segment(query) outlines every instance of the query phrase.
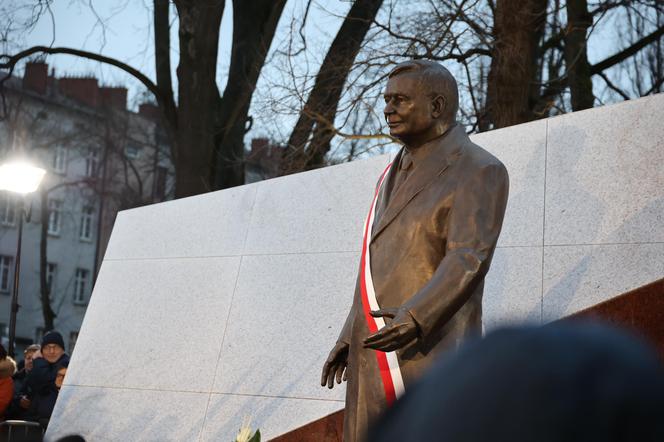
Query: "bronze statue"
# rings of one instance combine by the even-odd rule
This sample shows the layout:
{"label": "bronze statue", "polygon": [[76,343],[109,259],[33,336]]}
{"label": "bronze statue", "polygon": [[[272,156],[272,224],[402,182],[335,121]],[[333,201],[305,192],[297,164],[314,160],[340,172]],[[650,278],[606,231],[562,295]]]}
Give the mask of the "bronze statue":
{"label": "bronze statue", "polygon": [[419,378],[438,353],[455,346],[468,335],[481,334],[483,286],[501,228],[508,195],[508,175],[503,163],[470,141],[463,127],[457,123],[458,93],[455,79],[445,68],[435,62],[416,60],[399,64],[390,72],[386,90],[384,114],[392,136],[398,138],[404,145],[378,184],[373,205],[365,226],[365,236],[358,280],[352,307],[338,339],[323,368],[321,384],[329,387],[348,379],[343,440],[347,442],[362,441],[370,424],[415,380]]}

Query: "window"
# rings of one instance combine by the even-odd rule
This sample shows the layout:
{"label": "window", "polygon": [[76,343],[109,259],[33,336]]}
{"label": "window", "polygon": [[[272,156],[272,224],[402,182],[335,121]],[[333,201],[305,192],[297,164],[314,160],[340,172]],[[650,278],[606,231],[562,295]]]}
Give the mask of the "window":
{"label": "window", "polygon": [[74,293],[74,304],[86,304],[86,293],[89,276],[89,271],[85,269],[77,268],[75,276]]}
{"label": "window", "polygon": [[78,331],[71,331],[69,337],[69,350],[70,356],[72,352],[73,353],[78,337],[79,333]]}
{"label": "window", "polygon": [[47,263],[46,270],[46,280],[47,288],[49,292],[49,298],[53,301],[54,286],[54,282],[57,269],[57,264],[53,263]]}
{"label": "window", "polygon": [[40,343],[44,334],[45,331],[43,327],[37,327],[35,330],[35,338],[34,342],[36,343]]}
{"label": "window", "polygon": [[66,173],[67,159],[67,154],[68,152],[66,147],[59,145],[57,145],[55,149],[52,167],[55,173],[64,174]]}
{"label": "window", "polygon": [[0,224],[7,226],[14,226],[16,219],[16,198],[8,192],[0,192]]}
{"label": "window", "polygon": [[13,256],[0,256],[0,291],[5,292],[9,292],[10,288],[11,280],[11,273],[13,260]]}
{"label": "window", "polygon": [[48,227],[48,234],[55,235],[59,235],[60,231],[62,214],[62,201],[60,200],[51,199],[48,204],[49,208]]}
{"label": "window", "polygon": [[135,159],[139,158],[140,154],[140,147],[134,144],[128,144],[125,148],[125,154],[126,158],[131,159]]}
{"label": "window", "polygon": [[4,342],[6,341],[5,337],[9,336],[9,326],[3,322],[0,322],[0,344],[4,345],[6,349],[8,345],[8,342]]}
{"label": "window", "polygon": [[154,197],[160,200],[164,199],[166,191],[166,184],[168,172],[167,168],[162,166],[158,166],[156,170],[155,182],[154,189]]}
{"label": "window", "polygon": [[94,213],[94,207],[90,206],[84,206],[81,213],[80,231],[79,234],[80,239],[86,241],[90,241],[92,238],[92,229]]}
{"label": "window", "polygon": [[86,161],[86,165],[85,176],[92,177],[96,176],[98,167],[98,149],[90,148],[87,155],[85,159]]}

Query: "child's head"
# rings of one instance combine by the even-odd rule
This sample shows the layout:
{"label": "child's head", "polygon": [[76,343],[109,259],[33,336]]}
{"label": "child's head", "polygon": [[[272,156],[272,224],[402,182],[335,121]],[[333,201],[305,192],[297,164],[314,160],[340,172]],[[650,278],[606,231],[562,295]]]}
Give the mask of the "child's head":
{"label": "child's head", "polygon": [[64,362],[60,364],[59,364],[57,369],[55,381],[55,385],[58,390],[62,387],[67,370],[68,366],[68,362]]}
{"label": "child's head", "polygon": [[32,370],[33,366],[33,358],[35,353],[40,350],[40,346],[36,344],[32,344],[24,350],[24,362],[26,370],[28,371]]}

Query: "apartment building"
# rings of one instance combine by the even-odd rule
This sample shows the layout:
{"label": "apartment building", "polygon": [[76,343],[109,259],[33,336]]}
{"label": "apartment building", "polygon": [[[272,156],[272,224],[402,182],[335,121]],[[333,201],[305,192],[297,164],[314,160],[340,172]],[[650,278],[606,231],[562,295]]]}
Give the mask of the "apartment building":
{"label": "apartment building", "polygon": [[[45,62],[26,63],[24,77],[7,79],[4,89],[6,113],[0,124],[0,163],[19,155],[46,169],[47,174],[38,191],[25,197],[24,204],[29,217],[23,228],[19,297],[20,308],[17,319],[17,353],[26,346],[39,340],[51,316],[54,328],[64,335],[68,352],[73,350],[97,273],[118,211],[166,200],[173,197],[174,173],[168,140],[160,124],[156,106],[148,103],[140,104],[138,113],[127,109],[127,88],[115,86],[102,86],[95,77],[56,77]],[[15,195],[0,191],[0,339],[7,340],[21,200]]]}

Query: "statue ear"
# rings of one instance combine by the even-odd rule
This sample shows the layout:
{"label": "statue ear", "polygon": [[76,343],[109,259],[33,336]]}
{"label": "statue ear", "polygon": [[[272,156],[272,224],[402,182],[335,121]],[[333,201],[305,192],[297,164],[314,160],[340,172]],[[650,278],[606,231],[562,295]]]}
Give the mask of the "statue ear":
{"label": "statue ear", "polygon": [[446,106],[446,100],[444,96],[440,95],[436,95],[431,102],[431,116],[436,119],[442,116],[445,110]]}

